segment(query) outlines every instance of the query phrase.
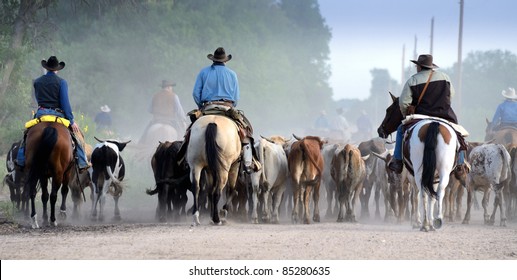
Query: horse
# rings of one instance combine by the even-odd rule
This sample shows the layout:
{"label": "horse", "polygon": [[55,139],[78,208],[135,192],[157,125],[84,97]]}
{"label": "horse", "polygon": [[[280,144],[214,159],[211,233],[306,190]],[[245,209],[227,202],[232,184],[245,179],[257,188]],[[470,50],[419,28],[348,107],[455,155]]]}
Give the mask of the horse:
{"label": "horse", "polygon": [[238,128],[235,122],[231,119],[227,117],[219,115],[206,115],[201,117],[192,124],[190,131],[190,140],[188,144],[186,158],[191,170],[190,177],[194,193],[192,212],[194,221],[193,225],[200,225],[199,218],[199,200],[201,172],[206,169],[207,189],[209,200],[212,222],[216,225],[222,224],[218,211],[218,203],[225,186],[228,185],[230,191],[223,209],[225,216],[228,208],[235,193],[235,187],[238,176],[239,162],[242,146],[238,132]]}
{"label": "horse", "polygon": [[174,141],[179,139],[181,135],[179,133],[173,126],[169,124],[162,123],[156,122],[158,123],[151,124],[139,141],[139,144],[152,146],[155,147],[160,143],[167,141]]}
{"label": "horse", "polygon": [[[55,207],[57,199],[57,193],[61,187],[62,198],[60,212],[65,218],[66,204],[66,199],[68,192],[68,184],[70,179],[70,171],[74,166],[75,162],[72,144],[71,133],[65,125],[57,122],[40,122],[28,130],[26,138],[26,146],[25,150],[26,158],[26,162],[25,166],[26,178],[24,188],[24,196],[30,198],[31,213],[30,214],[32,228],[39,228],[35,206],[35,199],[37,191],[36,187],[39,180],[42,191],[43,215],[44,224],[48,223],[47,204],[50,197],[50,221],[52,226],[57,226],[55,211]],[[47,188],[49,178],[53,179],[50,195]],[[26,216],[29,215],[29,208],[25,209]]]}
{"label": "horse", "polygon": [[[442,226],[443,216],[443,200],[445,193],[445,189],[449,182],[450,175],[455,165],[457,145],[458,139],[455,131],[450,124],[438,119],[422,115],[423,119],[417,121],[409,130],[404,145],[404,166],[412,173],[416,187],[415,191],[419,193],[417,199],[419,207],[417,214],[417,223],[421,225],[420,231],[430,231],[438,229]],[[385,138],[390,134],[396,131],[403,118],[399,105],[399,98],[394,96],[390,93],[393,102],[386,110],[386,114],[382,122],[377,131],[380,137]],[[420,223],[420,207],[424,212],[424,222]],[[438,212],[435,218],[434,205],[438,201]]]}
{"label": "horse", "polygon": [[498,129],[495,129],[494,124],[487,119],[486,120],[487,125],[485,131],[485,142],[490,141],[496,144],[502,144],[508,149],[513,146],[517,146],[517,128],[512,126],[502,127]]}

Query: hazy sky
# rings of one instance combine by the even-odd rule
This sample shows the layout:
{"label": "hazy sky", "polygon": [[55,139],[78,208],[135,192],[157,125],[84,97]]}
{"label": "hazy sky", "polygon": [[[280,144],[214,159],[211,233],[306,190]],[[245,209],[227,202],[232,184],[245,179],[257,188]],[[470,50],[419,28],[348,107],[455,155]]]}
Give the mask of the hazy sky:
{"label": "hazy sky", "polygon": [[[321,12],[332,32],[330,61],[333,73],[330,82],[334,92],[334,99],[349,98],[366,99],[369,95],[371,80],[370,70],[374,68],[388,69],[391,77],[400,82],[401,76],[403,47],[405,44],[405,66],[408,67],[413,56],[417,36],[417,54],[430,53],[431,35],[431,20],[434,16],[433,56],[435,64],[443,68],[451,67],[457,61],[460,5],[460,0],[345,0],[318,0]],[[464,0],[463,41],[462,57],[465,58],[469,52],[476,50],[484,51],[497,49],[508,50],[517,54],[517,0]]]}

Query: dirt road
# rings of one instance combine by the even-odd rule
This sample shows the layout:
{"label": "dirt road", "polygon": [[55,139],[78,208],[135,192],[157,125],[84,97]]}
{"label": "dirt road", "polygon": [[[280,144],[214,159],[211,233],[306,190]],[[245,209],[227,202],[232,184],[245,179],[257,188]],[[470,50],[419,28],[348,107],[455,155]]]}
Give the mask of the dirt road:
{"label": "dirt road", "polygon": [[[304,260],[308,259],[331,260],[517,260],[517,222],[509,222],[506,227],[482,225],[482,212],[475,211],[470,225],[464,225],[459,222],[445,223],[442,228],[434,232],[425,233],[411,227],[408,223],[399,224],[379,222],[374,219],[364,219],[355,224],[339,223],[329,219],[309,225],[293,225],[286,219],[280,224],[251,224],[232,221],[223,226],[212,226],[206,217],[202,221],[202,226],[190,227],[190,221],[185,218],[184,222],[160,224],[152,222],[153,212],[138,210],[126,210],[124,221],[117,223],[88,224],[82,225],[65,222],[55,227],[48,227],[33,229],[9,223],[0,224],[0,259],[59,260],[113,259],[118,260],[157,260],[161,259],[176,260],[214,259],[221,260]],[[134,218],[137,214],[144,218]]]}

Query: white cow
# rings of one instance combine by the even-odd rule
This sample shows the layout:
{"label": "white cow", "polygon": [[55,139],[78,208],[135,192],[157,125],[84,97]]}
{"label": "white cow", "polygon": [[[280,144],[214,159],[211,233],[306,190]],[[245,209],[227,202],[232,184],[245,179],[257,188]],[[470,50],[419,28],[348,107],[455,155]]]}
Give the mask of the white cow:
{"label": "white cow", "polygon": [[323,146],[322,153],[324,161],[325,166],[322,178],[321,183],[324,188],[326,192],[327,206],[325,217],[328,218],[336,216],[339,210],[339,202],[337,192],[336,182],[332,179],[331,174],[331,164],[337,150],[340,148],[342,149],[344,145],[329,143]]}
{"label": "white cow", "polygon": [[[282,146],[274,143],[263,138],[255,144],[255,148],[258,154],[262,169],[251,174],[252,196],[253,207],[252,208],[252,223],[258,223],[259,201],[261,206],[262,214],[262,220],[268,222],[279,223],[279,207],[286,188],[285,183],[288,176],[288,167],[286,154]],[[271,195],[272,203],[268,202]],[[273,209],[269,207],[270,203]]]}
{"label": "white cow", "polygon": [[[472,201],[472,196],[474,192],[479,190],[484,192],[482,203],[484,210],[484,220],[485,224],[493,225],[495,220],[495,214],[499,205],[500,209],[500,225],[505,227],[506,223],[505,193],[508,188],[507,186],[511,178],[510,161],[510,155],[504,146],[500,144],[484,144],[473,148],[470,154],[469,159],[471,165],[471,169],[467,179],[468,190],[467,203],[467,211],[464,218],[463,223],[468,224],[470,220],[470,212]],[[494,190],[495,195],[493,212],[490,216],[488,213],[488,203],[491,190]]]}

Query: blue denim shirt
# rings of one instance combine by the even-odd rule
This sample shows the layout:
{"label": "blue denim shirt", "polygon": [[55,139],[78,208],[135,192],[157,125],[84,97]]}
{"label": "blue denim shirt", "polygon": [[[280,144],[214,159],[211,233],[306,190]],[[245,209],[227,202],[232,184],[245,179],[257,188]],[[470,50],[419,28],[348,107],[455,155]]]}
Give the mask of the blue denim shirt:
{"label": "blue denim shirt", "polygon": [[497,109],[493,117],[492,122],[493,125],[498,125],[502,123],[517,123],[517,100],[511,100],[507,99],[497,107]]}
{"label": "blue denim shirt", "polygon": [[193,91],[193,98],[198,107],[201,108],[204,102],[221,100],[232,101],[234,106],[236,106],[240,96],[238,80],[236,73],[224,65],[224,63],[216,63],[202,69],[197,76]]}

